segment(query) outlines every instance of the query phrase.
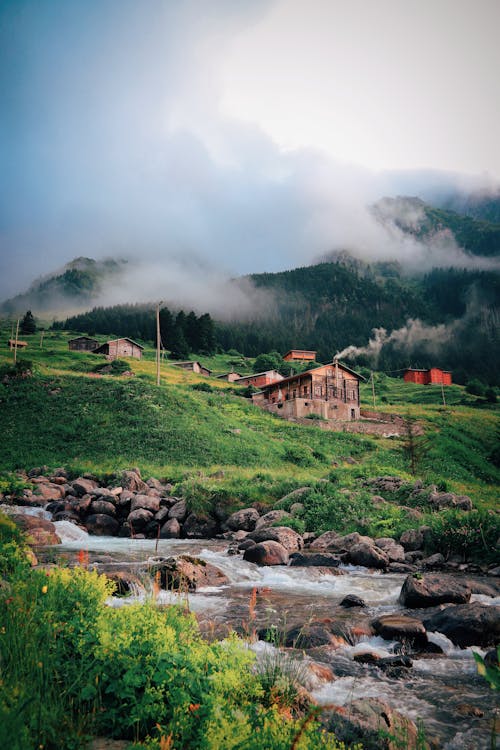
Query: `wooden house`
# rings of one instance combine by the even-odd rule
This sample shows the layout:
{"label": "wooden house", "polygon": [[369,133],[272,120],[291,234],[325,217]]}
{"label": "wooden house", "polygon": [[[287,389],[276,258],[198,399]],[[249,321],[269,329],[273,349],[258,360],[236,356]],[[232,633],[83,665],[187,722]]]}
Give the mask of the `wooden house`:
{"label": "wooden house", "polygon": [[425,385],[430,384],[452,385],[452,373],[449,371],[445,371],[438,368],[421,369],[415,368],[409,368],[403,373],[403,378],[405,382]]}
{"label": "wooden house", "polygon": [[252,385],[258,388],[262,388],[273,383],[283,380],[283,376],[276,370],[270,370],[268,371],[241,376],[233,381],[236,385],[241,385],[245,386]]}
{"label": "wooden house", "polygon": [[282,358],[286,361],[298,361],[302,362],[307,361],[315,361],[316,357],[316,351],[296,349],[292,349],[286,353]]}
{"label": "wooden house", "polygon": [[28,343],[25,341],[18,340],[12,339],[8,339],[9,349],[13,350],[15,348],[19,349],[23,349],[27,347]]}
{"label": "wooden house", "polygon": [[72,339],[68,341],[69,350],[76,351],[92,351],[99,347],[99,341],[93,338],[86,336],[81,336]]}
{"label": "wooden house", "polygon": [[129,338],[118,338],[120,339],[110,340],[92,350],[94,354],[104,354],[106,358],[111,360],[122,357],[129,357],[138,359],[142,359],[142,354],[144,347]]}
{"label": "wooden house", "polygon": [[211,375],[211,370],[205,367],[198,361],[182,361],[178,362],[173,362],[169,363],[186,370],[208,377]]}
{"label": "wooden house", "polygon": [[364,378],[343,364],[335,360],[331,363],[284,379],[278,382],[263,387],[261,393],[254,396],[254,402],[268,411],[287,419],[300,419],[312,414],[328,419],[347,421],[359,419],[360,411],[359,382]]}

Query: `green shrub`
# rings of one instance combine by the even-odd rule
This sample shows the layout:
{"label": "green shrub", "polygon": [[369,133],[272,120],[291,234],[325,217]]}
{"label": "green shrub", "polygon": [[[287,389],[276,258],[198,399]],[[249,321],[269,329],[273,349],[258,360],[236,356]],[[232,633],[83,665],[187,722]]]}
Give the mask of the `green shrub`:
{"label": "green shrub", "polygon": [[466,512],[454,509],[450,509],[434,514],[430,519],[432,534],[429,546],[431,552],[437,551],[441,552],[447,557],[454,555],[460,555],[464,561],[471,559],[486,560],[494,560],[496,551],[495,545],[500,536],[500,516],[492,511],[477,511]]}
{"label": "green shrub", "polygon": [[214,389],[211,385],[205,382],[200,382],[194,384],[190,386],[192,390],[197,391],[212,393]]}
{"label": "green shrub", "polygon": [[285,518],[272,524],[275,527],[285,526],[293,530],[302,535],[306,530],[304,521],[301,518],[292,517],[288,518]]}
{"label": "green shrub", "polygon": [[283,454],[283,459],[288,462],[292,463],[299,466],[308,466],[312,464],[313,460],[311,450],[300,445],[290,445],[285,450]]}
{"label": "green shrub", "polygon": [[481,396],[485,396],[485,386],[480,380],[476,378],[477,379],[472,379],[468,381],[465,387],[466,392],[472,395]]}

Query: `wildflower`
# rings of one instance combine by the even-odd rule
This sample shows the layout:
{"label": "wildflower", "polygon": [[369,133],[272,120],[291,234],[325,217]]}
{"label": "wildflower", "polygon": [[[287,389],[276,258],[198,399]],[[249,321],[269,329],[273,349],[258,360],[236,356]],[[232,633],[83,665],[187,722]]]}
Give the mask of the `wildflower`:
{"label": "wildflower", "polygon": [[46,594],[48,590],[48,586],[47,585],[43,585],[41,590],[42,592],[42,594]]}

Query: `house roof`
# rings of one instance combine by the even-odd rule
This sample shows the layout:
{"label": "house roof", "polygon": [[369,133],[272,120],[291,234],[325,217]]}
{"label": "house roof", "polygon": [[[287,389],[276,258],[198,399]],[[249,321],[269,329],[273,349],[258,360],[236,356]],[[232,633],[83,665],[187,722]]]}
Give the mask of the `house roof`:
{"label": "house roof", "polygon": [[444,369],[438,367],[424,368],[412,368],[410,367],[405,369],[405,372],[420,372],[424,373],[429,372],[432,370],[438,370],[441,372],[446,373],[450,373],[453,371],[447,370],[442,370]]}
{"label": "house roof", "polygon": [[237,375],[239,379],[241,376],[242,378],[241,374],[235,371],[231,371],[215,376],[218,379],[220,379],[228,377],[230,375]]}
{"label": "house roof", "polygon": [[285,357],[289,354],[296,353],[300,352],[300,353],[317,355],[316,354],[316,350],[309,350],[297,348],[296,349],[292,349],[286,352],[283,356]]}
{"label": "house roof", "polygon": [[280,375],[280,374],[277,370],[273,369],[272,370],[264,371],[257,373],[252,373],[245,375],[241,376],[240,380],[241,379],[246,379],[250,378],[257,377],[271,373],[276,373]]}
{"label": "house roof", "polygon": [[[281,381],[277,381],[280,385],[284,385],[305,376],[307,376],[319,370],[324,368],[329,365],[333,365],[335,363],[328,363],[325,365],[320,365],[319,367],[304,371],[304,372],[285,378]],[[339,367],[349,372],[354,375],[359,379],[364,381],[366,379],[364,377],[344,364],[339,362]],[[262,387],[262,390],[266,390],[277,383],[273,383]]]}
{"label": "house roof", "polygon": [[141,349],[144,349],[144,346],[141,345],[130,338],[128,337],[121,337],[111,340],[107,340],[102,346],[121,341],[127,341],[133,344]]}
{"label": "house roof", "polygon": [[85,336],[79,336],[71,339],[68,341],[70,342],[82,340],[95,341],[97,341],[97,339],[93,337]]}
{"label": "house roof", "polygon": [[195,365],[196,364],[201,368],[209,372],[211,372],[211,370],[205,366],[200,363],[199,361],[171,361],[170,364],[177,366],[191,365]]}

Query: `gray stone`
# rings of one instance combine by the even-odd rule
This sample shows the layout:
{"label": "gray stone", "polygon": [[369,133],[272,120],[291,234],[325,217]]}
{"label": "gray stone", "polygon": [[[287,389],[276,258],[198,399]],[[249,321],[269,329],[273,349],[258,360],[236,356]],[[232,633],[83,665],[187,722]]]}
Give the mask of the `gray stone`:
{"label": "gray stone", "polygon": [[119,522],[111,516],[106,514],[94,514],[87,517],[85,521],[85,525],[89,533],[89,534],[103,536],[114,536],[118,533],[120,526]]}
{"label": "gray stone", "polygon": [[436,631],[444,634],[455,644],[463,648],[473,645],[487,647],[496,645],[500,640],[500,607],[484,605],[478,602],[450,606],[436,613],[423,622],[428,632]]}
{"label": "gray stone", "polygon": [[96,489],[97,485],[95,481],[81,477],[79,477],[71,483],[73,490],[75,495],[82,496],[86,494],[90,494],[92,490]]}
{"label": "gray stone", "polygon": [[154,514],[150,511],[146,509],[142,508],[138,508],[129,514],[127,520],[131,530],[135,533],[142,531],[149,522],[154,519]]}
{"label": "gray stone", "polygon": [[265,514],[257,520],[255,526],[255,530],[272,526],[276,522],[284,520],[291,517],[289,513],[281,509],[272,510]]}
{"label": "gray stone", "polygon": [[362,542],[352,546],[349,551],[349,559],[352,564],[359,565],[370,568],[386,569],[389,563],[389,559],[384,551],[370,544]]}
{"label": "gray stone", "polygon": [[470,601],[471,589],[463,582],[443,575],[429,574],[422,575],[418,574],[412,574],[407,577],[401,590],[399,600],[403,606],[411,608],[420,608],[433,607],[445,603],[462,603]]}
{"label": "gray stone", "polygon": [[131,501],[131,511],[134,511],[140,508],[143,508],[150,511],[154,513],[158,512],[160,505],[160,500],[159,496],[152,496],[144,494],[136,494]]}
{"label": "gray stone", "polygon": [[228,528],[235,531],[239,530],[250,531],[254,530],[259,519],[259,512],[254,508],[249,507],[239,510],[230,515],[226,522]]}
{"label": "gray stone", "polygon": [[287,565],[289,557],[288,552],[282,545],[275,541],[271,540],[267,540],[256,544],[245,550],[243,558],[247,561],[252,562],[258,565],[264,566]]}
{"label": "gray stone", "polygon": [[179,538],[181,531],[181,527],[177,519],[173,518],[166,521],[161,527],[160,534],[160,538],[162,539]]}
{"label": "gray stone", "polygon": [[423,541],[423,536],[422,532],[418,529],[409,529],[401,534],[400,540],[400,544],[404,547],[405,551],[409,552],[418,550],[422,547]]}
{"label": "gray stone", "polygon": [[304,545],[302,538],[298,533],[288,527],[269,527],[260,529],[249,533],[249,538],[253,539],[257,543],[269,540],[275,541],[285,547],[289,553],[298,551],[302,549]]}
{"label": "gray stone", "polygon": [[181,524],[183,520],[184,521],[187,515],[187,508],[185,500],[180,500],[174,504],[170,509],[169,514],[169,518],[176,518]]}
{"label": "gray stone", "polygon": [[116,508],[114,504],[105,500],[93,500],[90,505],[89,510],[90,514],[105,514],[111,516],[116,516]]}

